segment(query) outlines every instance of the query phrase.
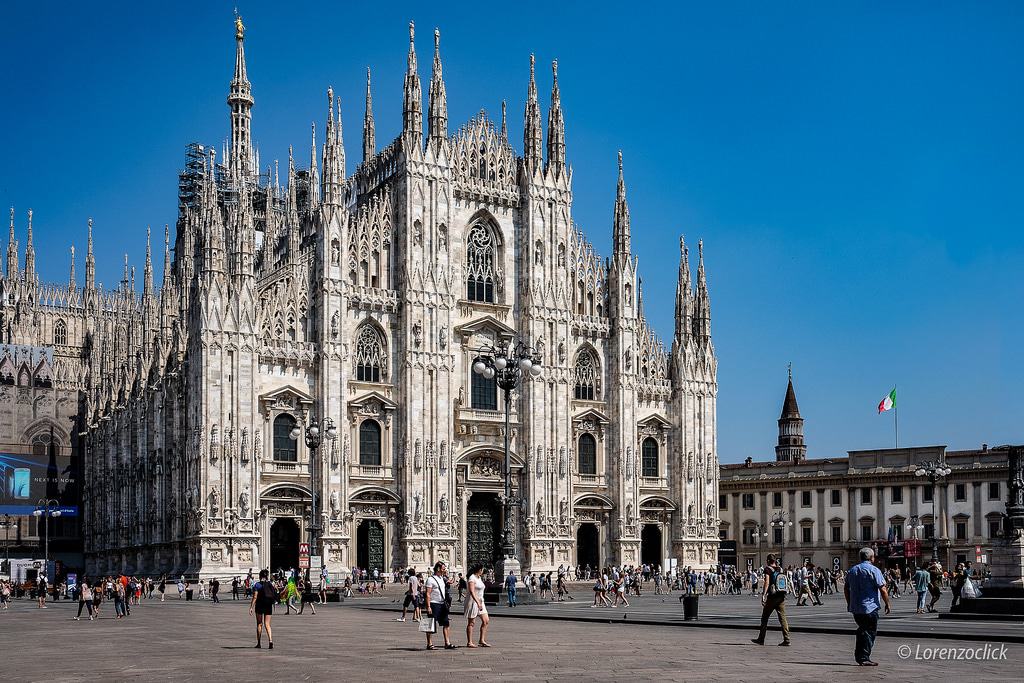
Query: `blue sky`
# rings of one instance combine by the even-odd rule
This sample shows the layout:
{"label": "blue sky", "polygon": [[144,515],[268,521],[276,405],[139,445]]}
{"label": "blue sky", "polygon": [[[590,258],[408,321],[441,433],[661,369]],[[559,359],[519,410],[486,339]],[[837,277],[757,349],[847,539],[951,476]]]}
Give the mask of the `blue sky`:
{"label": "blue sky", "polygon": [[[416,20],[421,77],[428,82],[432,27],[439,26],[452,128],[484,107],[497,120],[502,99],[508,100],[510,136],[519,150],[530,52],[537,54],[545,122],[552,60],[557,57],[570,163],[574,168],[574,216],[603,254],[609,253],[617,150],[623,150],[635,249],[644,276],[646,313],[666,341],[671,338],[678,235],[704,239],[719,369],[719,454],[723,462],[771,458],[790,360],[812,458],[893,444],[892,415],[876,415],[875,406],[894,384],[899,386],[901,445],[946,444],[955,449],[1024,441],[1024,277],[1022,93],[1024,5],[1010,2],[672,3],[659,7],[560,3],[500,5],[442,3],[306,4],[239,1],[246,25],[248,66],[255,100],[253,131],[265,165],[295,144],[300,165],[308,165],[310,121],[324,122],[328,84],[341,96],[350,172],[359,155],[365,66],[372,66],[378,143],[390,140],[399,130],[408,20]],[[44,280],[67,281],[68,246],[77,244],[82,277],[86,218],[94,217],[99,279],[111,286],[120,276],[124,251],[141,268],[146,226],[175,222],[177,173],[188,141],[220,143],[228,133],[227,91],[233,64],[232,2],[107,4],[8,4],[0,32],[5,74],[0,95],[0,206],[15,205],[22,248],[27,208],[34,208],[39,269]]]}

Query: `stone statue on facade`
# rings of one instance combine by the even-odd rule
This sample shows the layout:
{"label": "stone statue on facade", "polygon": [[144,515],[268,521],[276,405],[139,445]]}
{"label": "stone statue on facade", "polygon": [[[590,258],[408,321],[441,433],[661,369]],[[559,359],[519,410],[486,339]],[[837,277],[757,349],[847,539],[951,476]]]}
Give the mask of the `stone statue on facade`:
{"label": "stone statue on facade", "polygon": [[439,507],[440,519],[441,522],[447,522],[448,520],[449,505],[448,504],[447,494],[442,494],[441,498],[440,498],[438,503]]}

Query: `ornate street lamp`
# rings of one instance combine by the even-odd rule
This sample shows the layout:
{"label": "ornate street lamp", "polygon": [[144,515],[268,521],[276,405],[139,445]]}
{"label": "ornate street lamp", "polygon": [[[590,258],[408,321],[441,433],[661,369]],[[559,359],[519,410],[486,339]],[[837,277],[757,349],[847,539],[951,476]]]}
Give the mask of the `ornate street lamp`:
{"label": "ornate street lamp", "polygon": [[46,519],[44,526],[45,549],[44,552],[44,573],[48,581],[49,579],[48,571],[49,567],[48,547],[49,525],[49,519],[61,516],[61,513],[59,501],[52,499],[40,499],[37,503],[37,507],[33,512],[34,516]]}
{"label": "ornate street lamp", "polygon": [[910,519],[905,526],[910,535],[910,539],[918,539],[920,532],[924,530],[924,526],[920,521],[919,515],[911,515]]}
{"label": "ornate street lamp", "polygon": [[930,482],[932,509],[932,562],[939,562],[937,531],[938,528],[935,510],[936,503],[935,492],[935,487],[936,483],[951,473],[951,469],[943,462],[939,461],[927,461],[920,464],[915,471],[915,476],[922,477],[926,477]]}
{"label": "ornate street lamp", "polygon": [[[512,392],[528,377],[538,378],[541,373],[541,358],[537,349],[526,344],[520,340],[500,342],[497,346],[489,345],[476,350],[477,355],[472,365],[473,372],[489,380],[494,379],[504,392],[505,427],[504,432],[504,491],[502,511],[502,552],[505,560],[515,560],[515,548],[514,533],[511,509],[519,500],[513,500],[511,490],[510,436],[509,424]],[[505,564],[501,567],[503,574]]]}
{"label": "ornate street lamp", "polygon": [[784,568],[784,557],[786,537],[786,529],[793,527],[793,523],[790,519],[789,513],[785,511],[781,511],[774,514],[770,523],[770,526],[781,530],[781,547],[779,559],[779,564],[780,568]]}
{"label": "ornate street lamp", "polygon": [[332,418],[326,417],[321,420],[314,418],[307,424],[296,424],[289,434],[289,438],[296,442],[304,433],[304,440],[310,455],[311,479],[310,483],[311,495],[311,511],[310,524],[307,530],[310,548],[314,554],[320,554],[318,542],[320,526],[317,510],[317,486],[316,475],[318,467],[316,457],[324,436],[329,440],[334,441],[338,433]]}
{"label": "ornate street lamp", "polygon": [[763,568],[762,549],[764,543],[768,536],[767,527],[766,525],[756,524],[754,528],[753,536],[757,539],[759,569]]}

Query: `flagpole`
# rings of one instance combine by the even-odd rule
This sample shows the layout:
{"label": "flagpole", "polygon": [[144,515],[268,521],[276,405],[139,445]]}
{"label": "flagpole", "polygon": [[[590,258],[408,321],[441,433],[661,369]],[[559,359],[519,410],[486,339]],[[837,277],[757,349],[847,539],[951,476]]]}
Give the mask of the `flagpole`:
{"label": "flagpole", "polygon": [[898,433],[898,405],[899,401],[897,388],[894,384],[894,392],[896,395],[896,400],[894,404],[894,413],[895,435],[895,446],[897,450],[899,448]]}

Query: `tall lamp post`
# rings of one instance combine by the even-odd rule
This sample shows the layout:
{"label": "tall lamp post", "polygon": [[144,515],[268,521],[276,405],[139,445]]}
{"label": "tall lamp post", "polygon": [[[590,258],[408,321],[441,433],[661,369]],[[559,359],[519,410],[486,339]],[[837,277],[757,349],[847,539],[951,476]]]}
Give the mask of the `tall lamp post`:
{"label": "tall lamp post", "polygon": [[785,511],[781,511],[774,514],[770,523],[771,528],[781,529],[781,547],[779,561],[779,566],[784,568],[784,557],[786,537],[786,529],[793,527],[793,523],[790,518],[789,513]]}
{"label": "tall lamp post", "polygon": [[324,437],[332,441],[337,438],[337,430],[333,421],[329,416],[319,420],[313,418],[309,424],[296,424],[289,434],[289,438],[296,442],[304,433],[304,441],[310,454],[311,486],[311,511],[310,524],[307,530],[308,534],[308,542],[313,553],[319,554],[318,540],[320,525],[317,510],[317,464],[317,453]]}
{"label": "tall lamp post", "polygon": [[759,569],[763,567],[762,550],[763,544],[768,536],[767,527],[766,525],[756,524],[754,528],[754,536],[757,540]]}
{"label": "tall lamp post", "polygon": [[935,487],[936,483],[951,473],[951,469],[943,462],[939,461],[927,461],[920,464],[915,471],[915,475],[919,477],[926,477],[930,483],[932,508],[932,561],[937,562],[939,558],[937,533],[938,527],[936,515],[936,504]]}
{"label": "tall lamp post", "polygon": [[8,578],[10,579],[9,537],[9,534],[12,523],[10,514],[4,514],[3,517],[2,525],[5,531],[5,560]]}
{"label": "tall lamp post", "polygon": [[502,511],[502,551],[504,559],[502,566],[503,575],[506,566],[516,567],[514,533],[511,509],[518,502],[513,500],[511,490],[510,436],[509,424],[512,394],[527,377],[539,377],[541,373],[541,359],[538,350],[519,340],[500,342],[497,346],[489,345],[476,350],[477,355],[472,366],[474,372],[489,380],[494,379],[504,392],[505,427],[504,432],[504,493]]}
{"label": "tall lamp post", "polygon": [[41,499],[37,502],[37,506],[33,513],[34,516],[42,518],[46,520],[44,526],[44,573],[48,581],[49,579],[48,571],[49,567],[48,544],[49,530],[49,519],[61,516],[61,513],[59,501],[52,499]]}

